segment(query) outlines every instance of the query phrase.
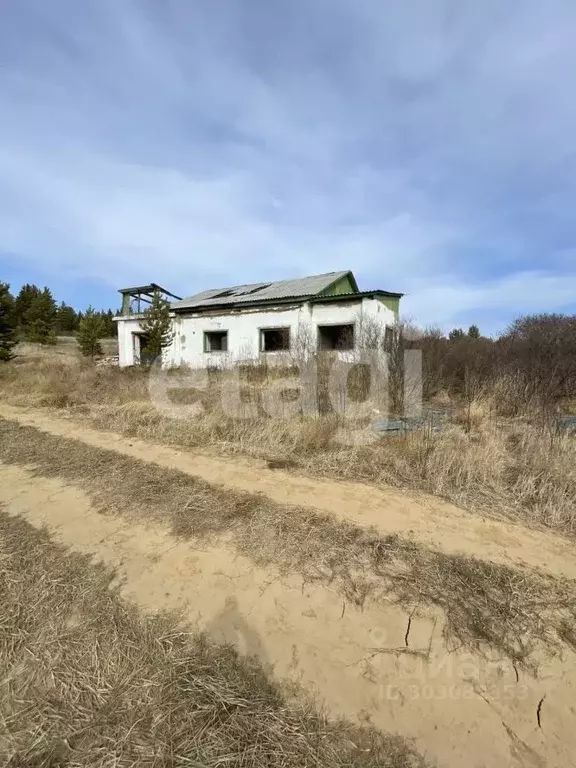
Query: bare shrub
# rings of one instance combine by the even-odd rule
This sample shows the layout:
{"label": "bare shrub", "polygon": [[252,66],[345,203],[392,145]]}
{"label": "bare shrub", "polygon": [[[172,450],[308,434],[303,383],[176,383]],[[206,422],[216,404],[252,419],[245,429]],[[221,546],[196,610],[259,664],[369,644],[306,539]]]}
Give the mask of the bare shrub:
{"label": "bare shrub", "polygon": [[576,315],[542,314],[521,317],[512,323],[505,333],[495,340],[483,337],[478,334],[452,333],[447,338],[435,331],[425,331],[420,339],[423,352],[425,397],[434,397],[439,390],[445,390],[454,397],[469,400],[477,397],[479,392],[489,388],[496,394],[495,404],[504,415],[530,414],[537,416],[543,428],[548,425],[558,406],[576,395]]}
{"label": "bare shrub", "polygon": [[298,323],[295,333],[291,340],[290,350],[289,354],[293,365],[300,366],[304,364],[316,351],[316,340],[313,328],[311,324],[303,321]]}
{"label": "bare shrub", "polygon": [[500,341],[503,356],[514,373],[521,375],[527,386],[527,395],[536,399],[544,406],[550,406],[562,399],[572,397],[576,394],[576,315],[542,314],[518,318],[511,326],[506,334]]}

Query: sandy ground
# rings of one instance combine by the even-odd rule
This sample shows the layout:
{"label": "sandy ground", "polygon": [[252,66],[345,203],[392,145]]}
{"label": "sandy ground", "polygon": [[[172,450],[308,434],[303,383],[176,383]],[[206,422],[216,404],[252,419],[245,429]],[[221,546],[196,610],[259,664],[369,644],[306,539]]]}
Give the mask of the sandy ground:
{"label": "sandy ground", "polygon": [[55,540],[116,568],[123,594],[148,610],[178,609],[193,627],[206,630],[217,642],[231,642],[243,653],[256,654],[277,677],[297,682],[320,699],[331,713],[369,720],[376,726],[414,739],[417,748],[440,766],[448,768],[556,767],[576,765],[576,654],[543,660],[536,678],[516,670],[507,659],[487,661],[466,653],[448,653],[442,638],[442,616],[430,612],[406,613],[398,608],[367,603],[362,611],[344,603],[338,593],[320,585],[305,584],[299,577],[282,577],[272,570],[262,569],[228,549],[225,541],[204,549],[196,543],[177,541],[162,527],[137,525],[119,517],[105,516],[93,509],[87,496],[79,489],[49,478],[35,477],[25,467],[0,466],[0,501],[11,515],[21,515],[36,527],[46,526]]}
{"label": "sandy ground", "polygon": [[523,564],[576,579],[576,560],[574,543],[548,532],[529,529],[517,524],[484,518],[430,496],[420,495],[407,495],[393,489],[377,488],[356,483],[297,476],[281,470],[271,470],[258,460],[215,457],[196,452],[186,452],[109,432],[99,431],[45,411],[31,410],[0,404],[0,417],[16,420],[54,435],[81,440],[89,445],[114,451],[202,478],[211,483],[252,492],[260,492],[277,502],[314,508],[365,526],[372,525],[385,533],[398,533],[440,551],[464,554],[503,564]]}

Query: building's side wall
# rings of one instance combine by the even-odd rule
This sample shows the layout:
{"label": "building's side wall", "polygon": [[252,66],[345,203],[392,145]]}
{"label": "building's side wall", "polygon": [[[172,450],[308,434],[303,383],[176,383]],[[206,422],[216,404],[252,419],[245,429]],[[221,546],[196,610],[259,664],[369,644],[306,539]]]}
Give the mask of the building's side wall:
{"label": "building's side wall", "polygon": [[[118,340],[119,362],[119,367],[125,367],[137,364],[139,360],[135,359],[135,342],[133,336],[141,332],[142,330],[139,319],[130,316],[125,318],[120,317],[116,320],[117,324]],[[139,346],[136,340],[136,346]]]}
{"label": "building's side wall", "polygon": [[[283,306],[276,308],[221,312],[217,314],[198,313],[178,316],[173,319],[174,338],[171,346],[165,351],[164,358],[165,364],[171,366],[188,365],[194,368],[210,366],[225,367],[239,362],[262,359],[271,362],[279,362],[289,356],[298,356],[317,350],[318,325],[354,324],[356,345],[360,340],[363,329],[369,325],[382,327],[382,334],[386,326],[395,325],[396,317],[395,312],[378,300],[365,298],[346,302],[309,303]],[[132,317],[118,318],[119,365],[124,367],[139,363],[134,351],[138,346],[138,339],[133,339],[142,331],[139,318]],[[261,353],[260,348],[260,329],[290,327],[290,353]],[[228,352],[204,352],[204,335],[205,331],[228,331]]]}
{"label": "building's side wall", "polygon": [[[379,325],[383,329],[396,323],[395,313],[376,299],[363,299],[344,303],[308,303],[274,309],[256,309],[210,315],[202,314],[175,317],[175,337],[169,356],[171,365],[185,364],[195,368],[201,368],[208,365],[223,366],[243,361],[263,359],[274,362],[292,355],[299,355],[316,349],[318,325],[354,324],[357,331],[356,338],[360,338],[361,325],[368,323]],[[261,353],[260,348],[260,329],[275,328],[290,327],[291,353]],[[204,352],[204,331],[228,331],[228,352]]]}
{"label": "building's side wall", "polygon": [[379,297],[378,300],[379,301],[393,313],[398,320],[400,299],[397,297]]}
{"label": "building's side wall", "polygon": [[[241,361],[258,359],[260,355],[260,328],[290,327],[292,335],[305,313],[304,307],[295,306],[280,309],[263,311],[259,309],[247,310],[209,315],[204,313],[176,317],[174,321],[175,334],[170,356],[172,365],[187,364],[194,368],[200,368],[208,366],[224,366]],[[204,333],[211,331],[228,331],[228,352],[204,352]]]}

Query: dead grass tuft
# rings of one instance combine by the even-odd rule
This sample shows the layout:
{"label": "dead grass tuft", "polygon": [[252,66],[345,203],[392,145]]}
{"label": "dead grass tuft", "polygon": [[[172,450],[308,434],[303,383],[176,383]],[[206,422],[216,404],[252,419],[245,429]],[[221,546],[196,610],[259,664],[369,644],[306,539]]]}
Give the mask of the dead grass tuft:
{"label": "dead grass tuft", "polygon": [[0,593],[2,597],[2,617],[0,621],[0,753],[3,765],[13,768],[91,768],[144,766],[218,768],[225,765],[245,768],[358,767],[416,768],[425,762],[400,738],[353,726],[345,721],[330,723],[307,705],[290,703],[254,660],[240,658],[231,648],[212,645],[204,637],[187,634],[174,616],[142,617],[109,586],[114,574],[51,542],[46,533],[0,511]]}
{"label": "dead grass tuft", "polygon": [[170,525],[174,534],[187,539],[223,535],[241,552],[260,565],[279,567],[281,571],[301,574],[305,580],[317,580],[335,585],[346,599],[361,607],[367,598],[391,600],[408,607],[431,604],[440,607],[446,616],[445,632],[449,641],[482,651],[485,644],[528,666],[532,649],[541,644],[553,648],[557,642],[559,621],[567,616],[576,618],[574,583],[540,573],[432,551],[398,537],[382,536],[376,531],[341,522],[312,510],[275,504],[266,497],[219,488],[175,470],[171,470],[68,439],[59,438],[13,422],[0,420],[0,460],[5,463],[32,466],[40,476],[57,476],[84,489],[102,511]]}

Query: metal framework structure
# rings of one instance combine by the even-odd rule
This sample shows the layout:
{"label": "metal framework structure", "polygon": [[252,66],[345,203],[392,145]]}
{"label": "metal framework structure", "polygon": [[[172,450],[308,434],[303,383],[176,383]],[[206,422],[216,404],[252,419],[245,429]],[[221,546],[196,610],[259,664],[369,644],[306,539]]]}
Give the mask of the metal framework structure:
{"label": "metal framework structure", "polygon": [[151,305],[154,291],[158,291],[164,295],[178,301],[182,298],[170,292],[154,282],[147,285],[120,289],[119,291],[122,295],[122,315],[138,314],[142,312],[142,304]]}

